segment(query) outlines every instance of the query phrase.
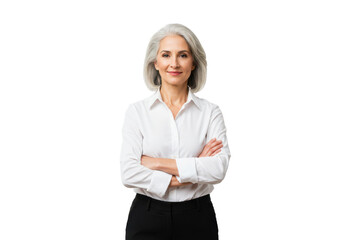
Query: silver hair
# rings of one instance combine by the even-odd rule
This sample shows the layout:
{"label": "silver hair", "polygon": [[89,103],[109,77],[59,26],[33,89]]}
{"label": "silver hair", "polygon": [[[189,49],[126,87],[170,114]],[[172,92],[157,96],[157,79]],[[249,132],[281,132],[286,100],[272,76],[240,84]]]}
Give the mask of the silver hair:
{"label": "silver hair", "polygon": [[179,35],[183,37],[187,42],[194,60],[195,68],[192,72],[188,80],[187,84],[191,89],[193,93],[200,91],[204,86],[206,82],[207,70],[207,66],[206,55],[204,50],[200,42],[194,33],[190,29],[185,26],[181,24],[168,24],[153,35],[148,45],[144,62],[144,71],[143,73],[145,82],[149,90],[157,90],[161,84],[161,78],[159,72],[155,69],[154,62],[156,61],[157,53],[159,48],[160,42],[163,38],[169,35]]}

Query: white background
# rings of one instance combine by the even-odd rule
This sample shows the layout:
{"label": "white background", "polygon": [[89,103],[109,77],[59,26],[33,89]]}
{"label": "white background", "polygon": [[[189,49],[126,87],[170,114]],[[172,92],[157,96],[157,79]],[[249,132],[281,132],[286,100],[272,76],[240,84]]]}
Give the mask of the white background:
{"label": "white background", "polygon": [[265,1],[126,1],[20,1],[13,0],[0,2],[0,240],[20,239],[51,240],[124,239],[127,216],[134,194],[132,190],[124,187],[121,182],[119,164],[122,124],[127,105],[153,94],[146,87],[142,76],[145,51],[151,36],[168,23],[180,23],[190,28],[199,38],[207,54],[208,76],[205,88],[196,95],[219,105],[224,115],[232,158],[226,178],[211,194],[217,215],[220,239],[241,240],[326,239],[343,240],[342,174],[343,166],[342,90],[343,72],[343,9],[340,1],[307,1],[303,0]]}

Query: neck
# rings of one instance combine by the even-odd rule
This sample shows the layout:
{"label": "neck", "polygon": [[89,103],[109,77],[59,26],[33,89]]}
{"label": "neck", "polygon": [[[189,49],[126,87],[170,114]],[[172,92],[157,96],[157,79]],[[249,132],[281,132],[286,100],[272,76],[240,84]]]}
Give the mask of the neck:
{"label": "neck", "polygon": [[164,84],[161,85],[160,91],[162,99],[167,105],[180,106],[181,106],[187,101],[188,93],[188,89],[187,82],[185,85],[179,86]]}

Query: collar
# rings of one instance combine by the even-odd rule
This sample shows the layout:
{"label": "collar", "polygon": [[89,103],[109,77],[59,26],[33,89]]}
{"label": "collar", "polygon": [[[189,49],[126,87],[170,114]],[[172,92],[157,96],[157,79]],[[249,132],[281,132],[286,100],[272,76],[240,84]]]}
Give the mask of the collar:
{"label": "collar", "polygon": [[[160,91],[161,87],[161,85],[156,91],[148,100],[148,105],[149,109],[151,108],[154,103],[158,100],[161,102],[163,102]],[[193,101],[197,107],[201,110],[201,108],[199,100],[197,96],[195,96],[193,92],[192,92],[190,87],[188,85],[188,94],[186,103]]]}

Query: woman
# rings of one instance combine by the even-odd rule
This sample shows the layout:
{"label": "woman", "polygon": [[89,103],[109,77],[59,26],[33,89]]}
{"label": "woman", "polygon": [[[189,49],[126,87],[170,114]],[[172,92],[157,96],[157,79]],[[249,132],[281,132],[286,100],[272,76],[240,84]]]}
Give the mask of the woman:
{"label": "woman", "polygon": [[204,99],[197,97],[194,93],[202,89],[206,81],[206,55],[198,39],[191,30],[180,24],[169,24],[154,34],[150,41],[147,49],[144,67],[144,75],[146,84],[148,88],[156,91],[151,96],[140,101],[130,104],[126,112],[123,129],[123,140],[121,154],[121,171],[123,184],[129,188],[134,188],[136,195],[131,205],[126,228],[126,240],[145,240],[184,239],[211,240],[218,239],[218,228],[214,209],[210,197],[214,184],[220,183],[224,178],[229,164],[230,154],[226,134],[226,130],[222,113],[218,106]]}

